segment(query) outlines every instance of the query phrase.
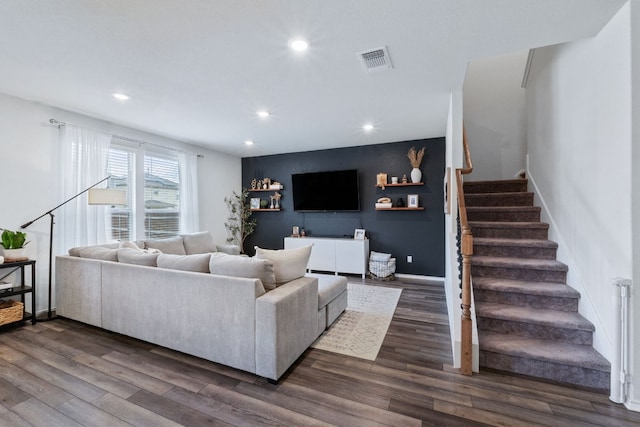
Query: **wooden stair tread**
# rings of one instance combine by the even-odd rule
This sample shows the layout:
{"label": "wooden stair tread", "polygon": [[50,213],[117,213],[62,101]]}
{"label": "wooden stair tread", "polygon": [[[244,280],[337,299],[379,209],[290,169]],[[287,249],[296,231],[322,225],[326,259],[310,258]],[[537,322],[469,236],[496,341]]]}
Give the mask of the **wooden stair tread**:
{"label": "wooden stair tread", "polygon": [[535,359],[553,363],[564,364],[597,370],[610,373],[610,364],[603,356],[590,346],[577,345],[564,342],[530,338],[520,336],[491,333],[483,333],[479,337],[481,351],[500,353],[518,357]]}
{"label": "wooden stair tread", "polygon": [[476,312],[477,316],[510,321],[535,324],[558,328],[588,331],[594,331],[595,327],[592,323],[578,313],[563,311],[524,307],[497,303],[485,302],[476,302]]}

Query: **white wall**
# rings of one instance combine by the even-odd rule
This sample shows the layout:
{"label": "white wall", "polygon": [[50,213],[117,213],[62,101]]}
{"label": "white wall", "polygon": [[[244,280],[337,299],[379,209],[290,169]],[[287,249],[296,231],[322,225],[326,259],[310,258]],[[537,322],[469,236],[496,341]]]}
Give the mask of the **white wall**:
{"label": "white wall", "polygon": [[617,301],[616,288],[610,284],[614,277],[633,277],[631,229],[631,123],[630,12],[627,4],[595,38],[536,50],[527,88],[527,139],[529,163],[529,176],[543,209],[543,220],[550,223],[550,238],[560,244],[558,259],[569,265],[568,283],[581,292],[580,312],[596,325],[594,347],[612,363],[612,399],[619,368],[616,353],[618,346]]}
{"label": "white wall", "polygon": [[517,172],[525,167],[526,145],[526,134],[525,130],[526,116],[525,91],[521,85],[528,54],[528,51],[477,60],[468,65],[464,83],[464,120],[474,165],[472,180],[511,179]]}
{"label": "white wall", "polygon": [[[1,167],[0,182],[0,227],[15,230],[28,221],[35,218],[73,195],[61,195],[58,190],[57,157],[58,129],[47,122],[51,118],[157,144],[204,154],[205,158],[199,160],[198,168],[201,229],[211,231],[216,242],[224,243],[226,235],[223,223],[227,213],[223,199],[234,190],[238,191],[241,186],[241,159],[154,135],[119,126],[64,110],[0,94],[0,163]],[[47,305],[49,218],[45,217],[34,223],[26,230],[30,241],[27,247],[29,256],[37,261],[37,308],[39,312],[45,310]]]}

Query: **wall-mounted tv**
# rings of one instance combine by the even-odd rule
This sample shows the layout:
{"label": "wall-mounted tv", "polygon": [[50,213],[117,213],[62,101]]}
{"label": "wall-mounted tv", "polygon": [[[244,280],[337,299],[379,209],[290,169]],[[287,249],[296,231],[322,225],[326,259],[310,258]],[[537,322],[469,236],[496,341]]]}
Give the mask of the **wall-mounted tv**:
{"label": "wall-mounted tv", "polygon": [[326,211],[330,212],[341,211],[360,211],[358,171],[353,169],[351,170],[329,171],[296,174],[292,174],[292,186],[294,211]]}

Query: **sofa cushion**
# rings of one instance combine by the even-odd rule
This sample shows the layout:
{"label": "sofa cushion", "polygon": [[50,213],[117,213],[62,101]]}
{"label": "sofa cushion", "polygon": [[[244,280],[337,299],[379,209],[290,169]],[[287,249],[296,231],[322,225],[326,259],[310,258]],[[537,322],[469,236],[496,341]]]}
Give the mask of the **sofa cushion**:
{"label": "sofa cushion", "polygon": [[211,254],[209,265],[211,274],[223,275],[237,277],[260,279],[265,289],[268,290],[276,289],[273,263],[269,260],[228,254],[219,252]]}
{"label": "sofa cushion", "polygon": [[229,244],[225,244],[227,245],[216,245],[216,248],[218,252],[222,252],[231,255],[239,255],[240,253],[240,247],[237,245]]}
{"label": "sofa cushion", "polygon": [[69,251],[69,255],[77,257],[86,258],[109,261],[117,261],[117,243],[114,248],[102,246],[95,246],[81,247],[71,248]]}
{"label": "sofa cushion", "polygon": [[119,262],[123,263],[157,267],[157,259],[160,253],[153,250],[155,252],[148,252],[144,250],[131,248],[120,248],[117,252],[117,258]]}
{"label": "sofa cushion", "polygon": [[160,268],[198,272],[207,273],[209,272],[209,264],[210,254],[177,255],[173,254],[160,254],[157,259],[157,266]]}
{"label": "sofa cushion", "polygon": [[291,249],[273,250],[263,249],[255,246],[256,253],[255,257],[257,258],[270,260],[273,264],[276,284],[282,284],[304,276],[307,269],[308,261],[311,253],[312,245]]}
{"label": "sofa cushion", "polygon": [[142,250],[144,249],[144,241],[123,241],[119,244],[118,248],[128,248]]}
{"label": "sofa cushion", "polygon": [[213,238],[207,230],[202,232],[180,235],[183,239],[184,248],[187,254],[194,254],[211,253],[216,251],[216,247],[214,243]]}
{"label": "sofa cushion", "polygon": [[186,255],[183,237],[179,236],[170,238],[153,240],[149,240],[145,241],[145,249],[149,249],[151,248],[160,250],[163,254]]}
{"label": "sofa cushion", "polygon": [[328,304],[345,291],[347,290],[347,278],[343,276],[331,275],[327,274],[307,273],[305,277],[314,277],[318,279],[318,308],[320,309]]}

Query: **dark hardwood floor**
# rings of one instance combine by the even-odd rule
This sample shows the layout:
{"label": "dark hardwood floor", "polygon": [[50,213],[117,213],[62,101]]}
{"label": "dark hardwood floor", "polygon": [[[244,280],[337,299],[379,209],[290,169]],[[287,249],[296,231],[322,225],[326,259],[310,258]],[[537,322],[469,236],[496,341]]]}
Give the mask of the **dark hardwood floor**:
{"label": "dark hardwood floor", "polygon": [[[444,292],[441,285],[415,281],[376,282],[367,280],[367,284],[404,288],[399,304],[378,358],[373,362],[312,349],[308,350],[277,385],[249,374],[65,319],[0,331],[0,426],[116,426],[125,425],[148,426],[252,426],[316,426],[327,425],[350,426],[594,426],[640,426],[640,415],[611,402],[603,395],[491,372],[482,372],[470,377],[461,376],[451,366],[450,340]],[[362,283],[361,279],[349,278],[353,283]]]}

